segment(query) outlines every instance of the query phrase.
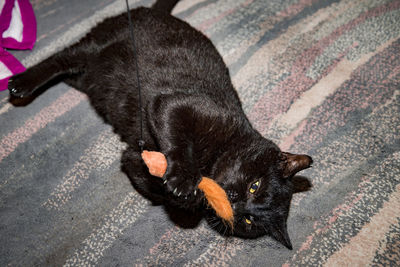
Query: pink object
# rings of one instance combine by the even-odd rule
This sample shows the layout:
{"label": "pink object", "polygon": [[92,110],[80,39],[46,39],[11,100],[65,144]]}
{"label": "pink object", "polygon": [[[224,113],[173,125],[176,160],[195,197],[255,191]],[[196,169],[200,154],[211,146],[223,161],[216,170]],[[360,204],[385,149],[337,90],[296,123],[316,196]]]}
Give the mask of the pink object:
{"label": "pink object", "polygon": [[13,56],[4,49],[32,49],[36,40],[36,20],[32,6],[28,0],[0,0],[0,91],[7,89],[8,80],[12,76],[25,70],[25,67]]}

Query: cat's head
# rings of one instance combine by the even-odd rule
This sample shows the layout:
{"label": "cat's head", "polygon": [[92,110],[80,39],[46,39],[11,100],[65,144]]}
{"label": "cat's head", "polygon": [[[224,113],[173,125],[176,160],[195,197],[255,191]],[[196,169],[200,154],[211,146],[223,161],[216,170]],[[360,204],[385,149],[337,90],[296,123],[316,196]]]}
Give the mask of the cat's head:
{"label": "cat's head", "polygon": [[287,231],[286,223],[293,191],[292,177],[299,171],[311,166],[312,162],[311,156],[303,155],[297,155],[281,152],[279,148],[270,141],[265,139],[261,139],[250,143],[245,146],[233,148],[226,152],[217,162],[214,167],[212,177],[225,189],[231,202],[235,217],[233,233],[217,218],[209,219],[211,226],[219,231],[245,238],[255,238],[264,235],[270,235],[291,250],[292,246]]}

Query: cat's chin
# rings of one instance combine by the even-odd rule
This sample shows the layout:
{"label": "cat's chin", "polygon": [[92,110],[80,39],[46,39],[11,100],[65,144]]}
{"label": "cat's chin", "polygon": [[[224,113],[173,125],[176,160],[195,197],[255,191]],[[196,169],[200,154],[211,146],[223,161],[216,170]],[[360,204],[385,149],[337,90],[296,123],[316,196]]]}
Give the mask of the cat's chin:
{"label": "cat's chin", "polygon": [[284,246],[290,250],[294,249],[293,248],[289,236],[286,229],[286,224],[282,227],[277,226],[271,227],[266,226],[262,227],[260,226],[250,231],[244,227],[243,228],[242,218],[238,217],[235,217],[234,226],[233,228],[226,222],[222,219],[216,216],[215,212],[210,210],[205,214],[205,218],[209,226],[215,231],[221,235],[225,237],[236,237],[244,239],[254,239],[261,238],[267,236],[274,239]]}

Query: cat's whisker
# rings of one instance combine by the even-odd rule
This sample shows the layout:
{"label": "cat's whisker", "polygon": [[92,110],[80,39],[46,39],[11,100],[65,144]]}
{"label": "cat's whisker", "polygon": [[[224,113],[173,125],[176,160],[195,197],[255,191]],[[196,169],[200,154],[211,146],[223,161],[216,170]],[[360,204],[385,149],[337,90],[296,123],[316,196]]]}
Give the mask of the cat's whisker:
{"label": "cat's whisker", "polygon": [[210,221],[215,222],[220,222],[220,219],[219,219],[215,217],[210,218],[213,219]]}
{"label": "cat's whisker", "polygon": [[263,224],[261,224],[266,234],[267,233],[268,233],[267,229],[266,228]]}
{"label": "cat's whisker", "polygon": [[221,223],[219,221],[215,221],[214,223],[209,226],[213,229],[214,229]]}
{"label": "cat's whisker", "polygon": [[218,232],[222,233],[222,231],[224,228],[224,227],[221,223],[218,231]]}
{"label": "cat's whisker", "polygon": [[224,225],[225,229],[224,228],[223,236],[225,236],[226,232],[228,229],[228,227]]}
{"label": "cat's whisker", "polygon": [[211,223],[220,221],[221,220],[215,217],[208,217],[205,219],[209,222],[211,222]]}
{"label": "cat's whisker", "polygon": [[208,220],[209,223],[213,223],[218,222],[218,219],[214,218]]}

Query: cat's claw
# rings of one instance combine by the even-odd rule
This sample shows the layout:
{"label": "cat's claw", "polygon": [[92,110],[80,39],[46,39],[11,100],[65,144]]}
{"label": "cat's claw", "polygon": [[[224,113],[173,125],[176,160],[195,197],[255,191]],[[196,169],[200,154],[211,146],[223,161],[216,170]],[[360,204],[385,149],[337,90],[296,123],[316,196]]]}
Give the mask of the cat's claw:
{"label": "cat's claw", "polygon": [[10,92],[11,95],[15,97],[23,98],[24,94],[25,93],[21,92],[17,89],[15,84],[13,80],[11,79],[9,79],[8,84],[8,88]]}
{"label": "cat's claw", "polygon": [[197,193],[195,189],[196,188],[196,184],[192,184],[187,182],[176,183],[174,179],[171,179],[167,180],[167,179],[162,183],[166,186],[166,190],[170,192],[173,195],[179,197],[183,197],[191,195],[195,197],[196,197]]}
{"label": "cat's claw", "polygon": [[23,93],[19,93],[17,89],[13,88],[11,88],[10,91],[11,95],[13,95],[15,97],[23,98],[24,96],[24,94]]}

